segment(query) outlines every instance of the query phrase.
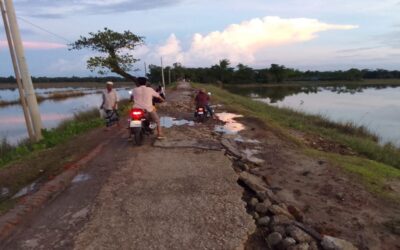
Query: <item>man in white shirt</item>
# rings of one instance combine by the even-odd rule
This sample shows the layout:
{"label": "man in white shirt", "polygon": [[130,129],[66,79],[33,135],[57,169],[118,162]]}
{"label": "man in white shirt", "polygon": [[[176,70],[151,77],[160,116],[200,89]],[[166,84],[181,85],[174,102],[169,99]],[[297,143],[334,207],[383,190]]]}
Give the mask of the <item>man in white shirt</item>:
{"label": "man in white shirt", "polygon": [[153,105],[153,98],[156,98],[162,100],[160,101],[164,101],[164,100],[153,88],[149,87],[146,86],[147,80],[147,79],[143,77],[139,77],[137,81],[137,87],[133,89],[132,94],[132,95],[134,102],[133,108],[137,108],[142,109],[147,111],[152,121],[156,123],[157,127],[158,139],[162,139],[164,138],[161,127],[160,123],[160,119]]}
{"label": "man in white shirt", "polygon": [[119,119],[117,112],[119,98],[117,93],[113,88],[113,82],[110,82],[110,81],[106,83],[106,90],[103,91],[102,96],[102,102],[101,109],[105,110],[106,116],[106,127],[108,128],[116,123]]}

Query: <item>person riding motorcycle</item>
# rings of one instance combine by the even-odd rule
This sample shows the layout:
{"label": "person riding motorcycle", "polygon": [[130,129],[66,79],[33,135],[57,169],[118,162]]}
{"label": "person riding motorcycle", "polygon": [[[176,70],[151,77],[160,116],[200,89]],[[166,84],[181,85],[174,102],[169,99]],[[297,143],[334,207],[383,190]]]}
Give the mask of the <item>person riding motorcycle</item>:
{"label": "person riding motorcycle", "polygon": [[214,113],[212,109],[209,104],[210,98],[209,94],[207,94],[206,90],[203,88],[199,90],[199,91],[195,98],[195,101],[196,109],[204,107],[206,110],[210,115],[212,117],[215,119]]}
{"label": "person riding motorcycle", "polygon": [[132,90],[132,97],[131,97],[134,102],[133,108],[141,109],[146,111],[151,120],[157,124],[157,139],[162,139],[164,138],[161,127],[160,123],[160,119],[157,113],[153,104],[153,97],[163,102],[165,100],[152,88],[146,86],[147,78],[143,77],[138,77],[136,85],[137,87]]}

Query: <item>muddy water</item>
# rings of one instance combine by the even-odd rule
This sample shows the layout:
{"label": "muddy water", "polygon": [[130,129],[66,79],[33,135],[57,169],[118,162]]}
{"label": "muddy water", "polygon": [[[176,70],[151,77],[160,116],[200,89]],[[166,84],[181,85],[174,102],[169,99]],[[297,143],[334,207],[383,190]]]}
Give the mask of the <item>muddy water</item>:
{"label": "muddy water", "polygon": [[239,88],[237,87],[228,89],[232,92],[250,97],[261,102],[280,107],[286,107],[312,114],[317,114],[322,115],[333,121],[342,122],[352,122],[358,125],[362,125],[366,127],[381,138],[382,143],[390,142],[400,146],[400,106],[400,86],[369,86],[356,85],[344,86],[330,86],[321,87],[317,86],[301,87],[287,87]]}
{"label": "muddy water", "polygon": [[[53,128],[60,124],[64,120],[73,117],[74,113],[76,113],[94,108],[99,107],[101,103],[101,94],[95,94],[98,90],[85,89],[84,92],[93,93],[85,96],[76,97],[58,101],[48,100],[41,103],[39,107],[44,127],[48,129]],[[26,126],[21,106],[17,105],[13,105],[0,108],[0,138],[6,138],[10,143],[14,144],[23,139],[27,138]],[[18,94],[18,91],[13,92],[9,90],[2,90],[0,91],[2,98],[12,98],[12,95]],[[120,89],[118,92],[121,99],[129,97],[129,93],[124,89]],[[51,89],[43,89],[43,91],[38,91],[45,95],[51,91]],[[61,89],[57,89],[58,92]],[[67,89],[63,89],[64,92]]]}

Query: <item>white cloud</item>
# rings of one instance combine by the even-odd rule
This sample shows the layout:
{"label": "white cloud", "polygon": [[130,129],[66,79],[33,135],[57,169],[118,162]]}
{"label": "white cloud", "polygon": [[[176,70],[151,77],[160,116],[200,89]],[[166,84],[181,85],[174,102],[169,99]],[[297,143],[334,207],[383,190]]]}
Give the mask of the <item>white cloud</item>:
{"label": "white cloud", "polygon": [[160,56],[167,59],[169,61],[173,63],[175,62],[179,62],[184,60],[180,41],[179,41],[175,35],[176,34],[171,34],[169,38],[167,40],[165,44],[156,48],[156,55]]}
{"label": "white cloud", "polygon": [[49,66],[48,69],[49,71],[54,72],[57,74],[64,73],[70,73],[81,72],[81,71],[86,69],[86,64],[87,60],[93,55],[86,55],[81,57],[72,59],[67,59],[61,58],[56,61]]}
{"label": "white cloud", "polygon": [[359,27],[354,25],[338,25],[325,23],[315,19],[301,18],[286,19],[278,17],[269,16],[262,18],[258,18],[243,22],[239,24],[232,24],[222,31],[215,31],[205,35],[196,33],[193,37],[189,49],[184,51],[175,35],[171,35],[164,45],[160,46],[155,49],[155,53],[159,56],[163,56],[171,60],[179,61],[187,65],[199,66],[200,65],[209,65],[216,62],[221,59],[226,58],[230,60],[234,63],[250,63],[254,62],[258,51],[263,49],[305,42],[315,39],[319,32],[334,30],[351,30]]}

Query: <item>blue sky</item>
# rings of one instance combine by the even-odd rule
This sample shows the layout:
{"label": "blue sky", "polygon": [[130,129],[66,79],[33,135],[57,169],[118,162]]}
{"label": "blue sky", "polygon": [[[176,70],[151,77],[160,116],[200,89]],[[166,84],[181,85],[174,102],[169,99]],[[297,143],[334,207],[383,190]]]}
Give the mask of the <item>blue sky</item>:
{"label": "blue sky", "polygon": [[[352,67],[399,69],[400,53],[400,12],[400,0],[348,0],[283,0],[279,1],[257,0],[213,0],[81,0],[15,0],[16,7],[22,32],[23,39],[26,43],[26,54],[32,75],[37,76],[84,76],[92,74],[86,69],[85,62],[94,52],[88,51],[68,51],[64,44],[77,39],[81,35],[107,27],[119,31],[128,30],[146,37],[146,45],[133,53],[148,64],[157,62],[162,55],[167,65],[177,61],[187,66],[208,66],[216,63],[223,58],[229,58],[233,65],[242,62],[254,67],[266,67],[272,63],[277,63],[304,70],[326,70],[347,69]],[[0,30],[0,76],[11,75],[12,70],[3,30]],[[64,39],[47,33],[26,22],[30,22],[62,36]],[[143,68],[142,61],[136,67]]]}

